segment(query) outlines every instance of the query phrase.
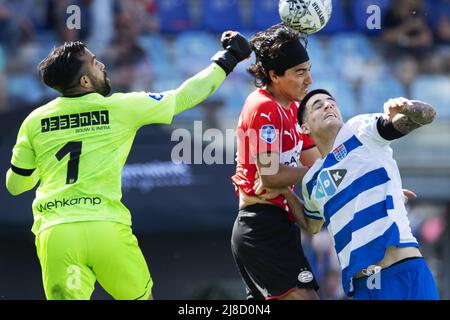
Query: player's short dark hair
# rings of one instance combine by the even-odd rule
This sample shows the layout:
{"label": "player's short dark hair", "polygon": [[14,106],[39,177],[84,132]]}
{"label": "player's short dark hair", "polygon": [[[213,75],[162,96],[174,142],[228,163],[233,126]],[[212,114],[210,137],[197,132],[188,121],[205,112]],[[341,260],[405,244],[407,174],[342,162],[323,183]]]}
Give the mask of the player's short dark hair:
{"label": "player's short dark hair", "polygon": [[[285,25],[281,23],[273,26],[263,31],[256,33],[249,41],[253,52],[254,51],[257,60],[247,70],[255,79],[255,83],[256,87],[262,87],[271,84],[271,81],[268,70],[264,69],[263,62],[264,60],[275,59],[280,55],[282,46],[286,43],[300,40],[300,34],[294,31]],[[284,75],[285,70],[280,66],[274,66],[273,69],[277,75],[281,76]]]}
{"label": "player's short dark hair", "polygon": [[83,70],[83,61],[79,58],[84,54],[86,47],[83,42],[78,41],[72,42],[66,42],[62,45],[53,49],[45,59],[39,63],[38,68],[39,75],[42,81],[48,86],[62,93],[68,89],[75,87],[79,85],[79,79]]}
{"label": "player's short dark hair", "polygon": [[306,105],[309,100],[315,95],[320,94],[325,94],[333,98],[333,97],[327,90],[323,89],[316,89],[309,92],[308,93],[302,100],[299,106],[297,114],[297,119],[299,124],[301,125],[304,123],[306,110]]}

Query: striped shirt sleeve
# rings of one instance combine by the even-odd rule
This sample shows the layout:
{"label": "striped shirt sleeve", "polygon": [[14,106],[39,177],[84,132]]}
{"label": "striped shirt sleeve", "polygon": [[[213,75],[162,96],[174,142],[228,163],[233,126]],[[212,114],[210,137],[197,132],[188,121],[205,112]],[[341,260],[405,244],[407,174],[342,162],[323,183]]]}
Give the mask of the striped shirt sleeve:
{"label": "striped shirt sleeve", "polygon": [[318,220],[324,220],[322,212],[319,210],[314,200],[314,197],[310,197],[307,191],[306,184],[307,181],[306,176],[303,180],[302,185],[302,194],[304,202],[304,214],[306,218]]}

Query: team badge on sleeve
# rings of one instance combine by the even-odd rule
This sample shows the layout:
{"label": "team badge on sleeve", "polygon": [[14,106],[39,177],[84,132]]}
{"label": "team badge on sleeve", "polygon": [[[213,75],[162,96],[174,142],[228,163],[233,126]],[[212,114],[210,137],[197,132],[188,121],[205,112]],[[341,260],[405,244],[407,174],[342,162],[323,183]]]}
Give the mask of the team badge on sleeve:
{"label": "team badge on sleeve", "polygon": [[149,97],[157,101],[161,101],[159,100],[163,99],[164,95],[159,93],[148,93]]}
{"label": "team badge on sleeve", "polygon": [[270,144],[272,144],[277,138],[277,130],[276,130],[274,125],[264,125],[260,130],[260,139]]}

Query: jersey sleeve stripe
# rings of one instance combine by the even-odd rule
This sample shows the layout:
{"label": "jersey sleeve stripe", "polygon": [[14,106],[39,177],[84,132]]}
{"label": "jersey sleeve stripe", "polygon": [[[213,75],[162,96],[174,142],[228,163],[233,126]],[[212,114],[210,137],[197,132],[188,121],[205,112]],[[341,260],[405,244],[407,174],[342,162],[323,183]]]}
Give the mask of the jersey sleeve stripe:
{"label": "jersey sleeve stripe", "polygon": [[320,212],[318,211],[313,211],[309,210],[306,208],[304,208],[304,215],[308,218],[318,220],[322,220],[324,219],[320,216]]}
{"label": "jersey sleeve stripe", "polygon": [[15,173],[22,176],[31,176],[33,173],[35,169],[23,169],[15,166],[11,164],[11,170]]}

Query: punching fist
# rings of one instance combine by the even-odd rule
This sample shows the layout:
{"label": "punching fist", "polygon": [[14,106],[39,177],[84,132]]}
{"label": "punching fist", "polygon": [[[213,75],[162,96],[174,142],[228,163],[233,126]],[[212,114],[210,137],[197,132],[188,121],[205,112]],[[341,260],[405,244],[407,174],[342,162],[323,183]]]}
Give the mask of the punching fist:
{"label": "punching fist", "polygon": [[236,65],[240,62],[248,58],[251,54],[251,50],[250,46],[248,42],[240,33],[233,31],[227,31],[222,34],[221,40],[222,46],[224,50],[218,52],[210,59],[221,67],[225,71],[227,75],[232,72]]}

